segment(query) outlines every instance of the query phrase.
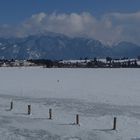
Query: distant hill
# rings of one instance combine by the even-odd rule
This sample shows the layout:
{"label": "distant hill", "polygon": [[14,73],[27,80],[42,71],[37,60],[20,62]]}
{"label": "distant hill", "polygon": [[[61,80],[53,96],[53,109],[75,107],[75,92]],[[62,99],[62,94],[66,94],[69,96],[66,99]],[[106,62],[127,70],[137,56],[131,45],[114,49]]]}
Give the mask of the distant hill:
{"label": "distant hill", "polygon": [[23,38],[12,38],[8,39],[0,38],[0,59],[54,59],[52,60],[57,59],[57,60],[64,59],[73,59],[86,58],[84,57],[91,58],[97,57],[102,58],[104,58],[108,56],[115,57],[130,57],[130,58],[139,56],[140,54],[140,46],[127,42],[121,42],[117,45],[110,47],[101,43],[100,41],[92,39],[84,38],[77,37],[73,38],[60,34],[54,33],[46,33],[48,34],[43,34],[31,36]]}

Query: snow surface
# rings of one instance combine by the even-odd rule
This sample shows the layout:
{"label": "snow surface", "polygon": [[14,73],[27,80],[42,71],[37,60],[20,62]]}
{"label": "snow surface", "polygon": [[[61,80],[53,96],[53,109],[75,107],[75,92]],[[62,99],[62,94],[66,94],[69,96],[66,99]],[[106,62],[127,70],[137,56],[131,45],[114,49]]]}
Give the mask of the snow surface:
{"label": "snow surface", "polygon": [[[24,67],[22,68],[0,68],[0,127],[0,140],[140,140],[140,75],[140,69],[64,69],[50,68],[50,69],[38,67]],[[117,130],[112,130],[113,126],[113,118],[117,116]],[[48,112],[49,108],[52,108],[53,115],[53,119],[49,120]],[[75,119],[77,113],[80,117],[80,125],[75,125]],[[31,104],[31,115],[27,115],[27,105]],[[14,107],[12,111],[9,110],[11,99],[14,103]]]}

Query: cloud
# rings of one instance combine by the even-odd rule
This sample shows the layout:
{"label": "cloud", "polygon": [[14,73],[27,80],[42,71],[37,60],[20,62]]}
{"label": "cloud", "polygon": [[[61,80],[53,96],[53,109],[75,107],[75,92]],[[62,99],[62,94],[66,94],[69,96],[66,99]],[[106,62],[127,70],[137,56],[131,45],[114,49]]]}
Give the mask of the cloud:
{"label": "cloud", "polygon": [[100,40],[104,43],[113,44],[111,43],[116,43],[122,41],[128,41],[140,44],[140,27],[139,29],[140,21],[140,12],[132,13],[110,13],[100,16],[102,17],[97,18],[91,14],[87,12],[79,13],[81,14],[75,13],[68,14],[64,13],[59,14],[55,13],[50,14],[44,13],[43,12],[35,15],[33,15],[22,23],[15,27],[10,27],[12,26],[6,25],[0,26],[0,36],[15,36],[19,37],[28,36],[28,35],[41,33],[49,31],[53,32],[60,33],[73,37],[79,36],[83,36]]}

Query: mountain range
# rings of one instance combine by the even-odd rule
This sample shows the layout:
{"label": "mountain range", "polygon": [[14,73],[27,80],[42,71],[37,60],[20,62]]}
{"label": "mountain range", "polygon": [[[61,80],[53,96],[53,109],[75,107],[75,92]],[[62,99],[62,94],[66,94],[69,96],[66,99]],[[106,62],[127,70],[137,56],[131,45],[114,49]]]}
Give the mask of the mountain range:
{"label": "mountain range", "polygon": [[139,56],[140,56],[140,46],[130,42],[121,42],[116,45],[108,46],[97,40],[81,37],[69,37],[61,34],[55,33],[45,33],[47,34],[42,34],[27,36],[29,37],[19,38],[0,38],[0,59],[50,59],[54,60],[69,59],[73,59],[86,58],[84,57],[91,58],[97,57],[100,58],[104,58],[108,56],[116,58],[125,57],[133,58]]}

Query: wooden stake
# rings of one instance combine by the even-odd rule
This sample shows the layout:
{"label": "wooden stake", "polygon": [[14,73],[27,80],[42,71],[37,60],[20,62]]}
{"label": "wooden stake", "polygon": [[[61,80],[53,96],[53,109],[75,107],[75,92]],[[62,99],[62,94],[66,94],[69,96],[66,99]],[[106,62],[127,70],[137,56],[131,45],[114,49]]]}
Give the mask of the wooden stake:
{"label": "wooden stake", "polygon": [[14,109],[13,108],[13,101],[11,101],[10,106],[10,110]]}
{"label": "wooden stake", "polygon": [[49,109],[49,119],[52,119],[52,109]]}
{"label": "wooden stake", "polygon": [[32,114],[31,113],[31,105],[28,105],[28,115]]}
{"label": "wooden stake", "polygon": [[76,118],[76,125],[79,125],[79,115],[77,113]]}
{"label": "wooden stake", "polygon": [[113,128],[113,130],[116,130],[116,125],[117,119],[118,118],[114,117]]}

